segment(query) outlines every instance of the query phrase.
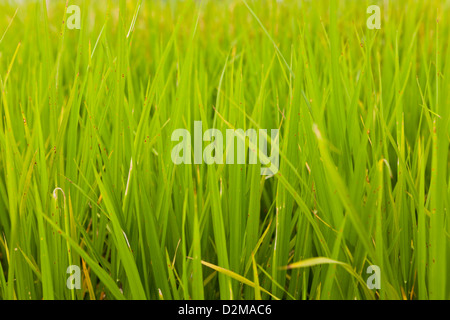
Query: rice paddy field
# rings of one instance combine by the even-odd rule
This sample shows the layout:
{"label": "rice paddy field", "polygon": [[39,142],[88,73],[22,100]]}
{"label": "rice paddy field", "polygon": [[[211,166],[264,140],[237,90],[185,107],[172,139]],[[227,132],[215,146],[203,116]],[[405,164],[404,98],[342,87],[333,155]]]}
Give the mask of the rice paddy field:
{"label": "rice paddy field", "polygon": [[[0,299],[36,300],[191,299],[198,300],[241,299],[325,300],[450,299],[449,143],[450,93],[450,1],[426,0],[339,0],[109,1],[0,1]],[[261,174],[268,165],[262,149],[245,136],[224,142],[229,129],[267,131],[267,156],[278,152],[279,160],[270,174]],[[192,135],[182,156],[193,160],[175,164],[172,154],[177,143],[171,134],[179,128]],[[194,134],[196,121],[202,121],[202,130],[213,129],[223,134],[223,150],[208,148],[208,139]],[[223,161],[240,143],[245,143],[245,163]],[[369,28],[369,5],[379,6],[380,28]],[[214,154],[212,163],[194,161],[196,151]],[[257,149],[258,161],[251,163],[250,151]],[[270,130],[278,130],[276,137],[269,135]]]}

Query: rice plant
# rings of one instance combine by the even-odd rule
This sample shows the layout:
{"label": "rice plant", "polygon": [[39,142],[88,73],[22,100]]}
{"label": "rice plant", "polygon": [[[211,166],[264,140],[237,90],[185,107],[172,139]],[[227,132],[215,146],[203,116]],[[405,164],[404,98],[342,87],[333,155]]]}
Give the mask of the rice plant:
{"label": "rice plant", "polygon": [[[450,227],[449,214],[450,6],[450,0],[357,1],[353,0],[203,0],[117,0],[1,1],[0,13],[0,299],[78,299],[91,300],[134,299],[272,299],[301,300],[334,299],[449,299]],[[369,28],[371,4],[379,7],[379,28]],[[173,135],[178,129],[185,133],[181,152]],[[280,162],[274,167],[273,154],[277,154]],[[183,161],[173,161],[173,154],[182,156]]]}

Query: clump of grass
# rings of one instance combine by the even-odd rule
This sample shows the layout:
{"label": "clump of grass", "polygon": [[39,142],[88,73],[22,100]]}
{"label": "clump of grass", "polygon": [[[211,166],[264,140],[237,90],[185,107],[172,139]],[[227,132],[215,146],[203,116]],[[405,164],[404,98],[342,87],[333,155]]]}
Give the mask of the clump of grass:
{"label": "clump of grass", "polygon": [[[372,3],[361,1],[126,1],[86,1],[72,1],[81,8],[81,29],[67,29],[66,2],[44,1],[0,4],[0,299],[450,299],[450,279],[446,276],[449,259],[449,81],[449,7],[438,1],[378,2],[382,10],[381,30],[366,29],[366,7]],[[201,121],[206,129],[251,128],[280,129],[280,172],[269,178],[260,175],[260,164],[173,165],[171,133],[179,127],[193,131],[194,121]],[[81,290],[69,290],[66,285],[69,265],[80,266],[82,281]],[[369,265],[380,266],[381,289],[371,290],[366,286]]]}

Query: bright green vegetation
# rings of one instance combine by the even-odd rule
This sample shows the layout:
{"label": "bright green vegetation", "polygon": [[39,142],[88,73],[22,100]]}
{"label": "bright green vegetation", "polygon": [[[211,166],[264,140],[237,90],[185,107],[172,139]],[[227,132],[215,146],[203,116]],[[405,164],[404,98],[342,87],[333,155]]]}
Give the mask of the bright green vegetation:
{"label": "bright green vegetation", "polygon": [[[0,3],[0,299],[450,299],[450,291],[449,148],[450,54],[450,8],[448,1],[394,1],[380,1],[203,1],[85,1],[73,2],[81,7],[81,30],[69,30],[66,26],[65,1],[44,1],[19,3]],[[173,165],[171,133],[178,128],[186,128],[192,133],[195,119],[203,122],[205,128],[280,129],[280,172],[268,179],[260,174],[260,165]],[[382,17],[381,30],[368,30],[366,7],[371,4],[380,4]],[[82,290],[70,290],[66,286],[68,265],[81,267]],[[369,290],[366,285],[368,265],[378,265],[381,270],[381,290]]]}

